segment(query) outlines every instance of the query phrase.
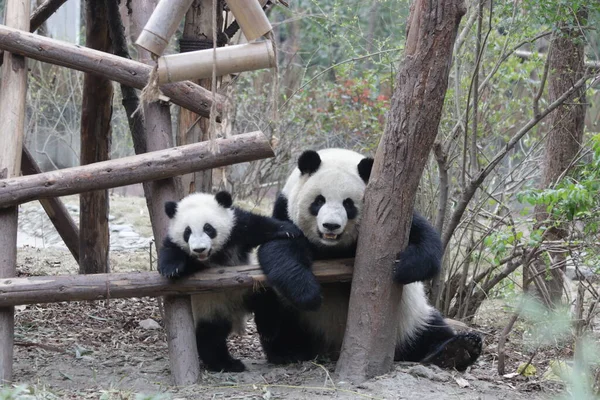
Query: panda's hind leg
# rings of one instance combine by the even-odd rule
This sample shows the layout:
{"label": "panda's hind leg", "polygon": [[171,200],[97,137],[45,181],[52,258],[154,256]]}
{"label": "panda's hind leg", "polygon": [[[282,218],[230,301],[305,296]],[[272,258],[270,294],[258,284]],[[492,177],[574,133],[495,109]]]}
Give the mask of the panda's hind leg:
{"label": "panda's hind leg", "polygon": [[466,333],[456,334],[446,323],[439,312],[434,311],[427,320],[426,324],[409,343],[402,344],[396,349],[395,356],[395,361],[410,361],[434,364],[442,368],[454,368],[460,371],[465,370],[467,367],[475,362],[481,353],[482,343],[480,336],[473,333]]}
{"label": "panda's hind leg", "polygon": [[232,357],[228,350],[226,341],[232,330],[232,324],[231,320],[220,317],[209,319],[203,319],[199,320],[196,328],[196,337],[198,353],[200,358],[208,370],[219,372],[241,372],[245,371],[245,366],[241,361]]}

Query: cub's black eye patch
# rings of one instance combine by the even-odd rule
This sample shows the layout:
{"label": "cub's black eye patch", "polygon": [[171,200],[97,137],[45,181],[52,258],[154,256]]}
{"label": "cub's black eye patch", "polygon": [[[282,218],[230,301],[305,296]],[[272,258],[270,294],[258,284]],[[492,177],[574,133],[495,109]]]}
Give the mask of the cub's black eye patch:
{"label": "cub's black eye patch", "polygon": [[190,226],[186,227],[184,231],[183,238],[185,242],[188,242],[192,232]]}
{"label": "cub's black eye patch", "polygon": [[313,216],[317,216],[320,209],[325,203],[326,201],[325,197],[321,195],[318,195],[314,200],[309,207],[309,211]]}
{"label": "cub's black eye patch", "polygon": [[216,236],[217,232],[216,230],[211,224],[207,223],[206,223],[203,228],[204,232],[212,239],[214,239]]}
{"label": "cub's black eye patch", "polygon": [[358,211],[352,199],[348,198],[343,201],[343,205],[347,213],[347,215],[348,219],[352,219],[356,218]]}

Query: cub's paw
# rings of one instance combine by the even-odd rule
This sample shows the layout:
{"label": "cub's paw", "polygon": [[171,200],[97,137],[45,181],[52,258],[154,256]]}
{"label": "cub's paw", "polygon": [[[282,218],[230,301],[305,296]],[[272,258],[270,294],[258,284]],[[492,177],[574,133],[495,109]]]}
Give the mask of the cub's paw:
{"label": "cub's paw", "polygon": [[179,278],[186,275],[186,263],[182,261],[180,262],[173,261],[171,262],[158,262],[158,270],[161,275],[168,278],[174,279]]}
{"label": "cub's paw", "polygon": [[459,371],[463,371],[477,360],[482,351],[482,340],[480,336],[474,333],[461,333],[443,343],[435,350],[424,358],[421,362],[434,364],[442,368],[453,368]]}
{"label": "cub's paw", "polygon": [[206,367],[208,370],[216,372],[244,372],[246,369],[245,365],[238,359],[231,358],[222,362],[207,364]]}
{"label": "cub's paw", "polygon": [[405,285],[416,282],[418,280],[415,276],[415,269],[418,267],[415,267],[410,252],[405,251],[398,253],[398,254],[393,264],[393,278],[394,282]]}

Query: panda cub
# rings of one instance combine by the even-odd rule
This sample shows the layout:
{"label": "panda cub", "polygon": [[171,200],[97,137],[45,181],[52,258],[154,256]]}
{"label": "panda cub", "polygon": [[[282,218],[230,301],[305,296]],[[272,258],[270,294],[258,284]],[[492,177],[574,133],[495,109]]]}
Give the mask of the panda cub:
{"label": "panda cub", "polygon": [[[274,289],[256,295],[255,318],[262,345],[270,362],[282,363],[309,360],[321,355],[337,360],[345,331],[351,283],[327,283],[322,285],[322,305],[317,311],[307,311],[321,294],[318,283],[310,271],[313,260],[355,256],[363,207],[363,198],[374,160],[349,150],[331,148],[319,151],[305,151],[298,160],[298,167],[290,175],[274,207],[274,218],[294,222],[306,236],[288,241],[274,241],[261,246],[258,252],[259,261]],[[414,212],[407,249],[399,253],[393,267],[393,281],[404,285],[399,310],[395,355],[395,360],[423,362],[463,370],[477,359],[481,351],[481,338],[473,333],[457,334],[446,324],[438,311],[429,305],[421,282],[432,278],[440,269],[443,252],[439,235],[425,218]]]}
{"label": "panda cub", "polygon": [[[286,239],[301,236],[301,232],[293,224],[254,214],[232,206],[232,198],[228,192],[220,192],[215,195],[199,193],[189,195],[178,202],[167,202],[164,210],[170,219],[168,233],[159,252],[158,269],[163,276],[171,278],[183,277],[198,271],[215,266],[232,266],[248,264],[250,252],[256,247],[270,240],[277,239]],[[197,347],[200,358],[208,370],[216,371],[239,372],[246,370],[244,364],[231,356],[227,348],[226,339],[232,331],[240,334],[244,330],[249,309],[248,298],[252,289],[239,289],[222,292],[191,295],[192,308],[196,332]]]}

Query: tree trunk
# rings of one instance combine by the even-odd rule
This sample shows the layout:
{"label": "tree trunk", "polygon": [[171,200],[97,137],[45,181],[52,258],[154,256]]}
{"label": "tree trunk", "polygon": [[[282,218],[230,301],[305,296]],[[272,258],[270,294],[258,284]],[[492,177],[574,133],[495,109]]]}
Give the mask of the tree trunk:
{"label": "tree trunk", "polygon": [[[20,173],[22,146],[24,134],[25,108],[27,84],[27,66],[26,59],[19,55],[8,53],[4,53],[4,64],[2,71],[2,90],[0,94],[0,133],[1,137],[0,154],[0,178],[14,177]],[[17,207],[0,208],[0,278],[13,277],[16,273],[16,249],[18,218]],[[14,329],[14,307],[2,307],[0,311],[0,385],[11,382],[12,376]],[[21,0],[8,0],[6,4],[5,19],[6,25],[18,29],[29,30],[30,2]]]}
{"label": "tree trunk", "polygon": [[[580,149],[583,136],[586,106],[585,87],[580,87],[568,100],[549,115],[548,124],[550,128],[545,140],[545,147],[540,188],[552,188],[570,168]],[[548,65],[549,103],[553,102],[583,77],[585,72],[584,47],[585,40],[580,29],[577,24],[587,19],[587,11],[578,12],[577,20],[574,24],[574,29],[563,26],[554,35],[550,44]],[[537,280],[538,284],[543,284],[549,296],[545,301],[550,305],[556,305],[561,302],[563,291],[563,276],[565,258],[566,254],[561,253],[548,254],[549,264],[539,258],[532,264],[537,272],[541,272],[544,279]],[[543,204],[535,207],[536,227],[555,225],[556,221],[552,221]],[[550,228],[546,235],[547,240],[559,241],[565,239],[568,234],[567,227],[564,223]],[[550,268],[549,274],[543,271]]]}
{"label": "tree trunk", "polygon": [[[101,75],[86,73],[84,79],[82,102],[80,166],[110,159],[111,137],[111,125],[113,90],[112,82]],[[104,273],[110,272],[109,259],[109,247],[110,243],[108,217],[109,211],[108,190],[98,190],[80,194],[80,261],[79,273],[83,274]],[[106,0],[86,1],[86,46],[93,49],[109,53],[111,49],[111,42],[108,30],[107,5]]]}
{"label": "tree trunk", "polygon": [[356,382],[388,372],[393,362],[397,325],[397,309],[402,291],[392,282],[392,265],[398,251],[406,246],[412,217],[414,201],[421,175],[436,136],[447,86],[453,46],[465,7],[463,0],[415,0],[411,7],[404,58],[398,73],[391,107],[383,136],[377,151],[370,181],[366,190],[362,231],[359,238],[346,331],[341,355],[336,370],[342,378]]}
{"label": "tree trunk", "polygon": [[[213,0],[195,0],[186,14],[183,33],[180,41],[180,52],[192,51],[213,48]],[[209,118],[203,118],[191,111],[181,108],[179,114],[179,120],[177,138],[177,145],[191,144],[201,141],[209,140]],[[185,193],[192,193],[196,191],[210,192],[212,188],[212,170],[205,170],[181,177]],[[212,79],[203,79],[194,82],[211,91]],[[217,12],[217,32],[221,32],[223,24],[223,12]],[[217,10],[223,10],[223,0],[217,0]]]}

